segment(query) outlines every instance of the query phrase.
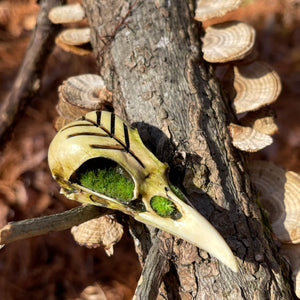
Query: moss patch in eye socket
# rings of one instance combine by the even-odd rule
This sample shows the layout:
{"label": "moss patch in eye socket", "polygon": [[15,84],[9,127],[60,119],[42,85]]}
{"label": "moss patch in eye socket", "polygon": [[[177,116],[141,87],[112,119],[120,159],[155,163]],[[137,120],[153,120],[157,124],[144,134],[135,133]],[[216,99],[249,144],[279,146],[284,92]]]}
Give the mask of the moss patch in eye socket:
{"label": "moss patch in eye socket", "polygon": [[180,212],[178,211],[176,207],[172,201],[164,197],[160,196],[153,196],[150,201],[150,204],[152,208],[159,216],[164,217],[170,217],[174,219],[179,219],[181,216]]}
{"label": "moss patch in eye socket", "polygon": [[76,182],[84,187],[107,196],[121,201],[128,202],[132,200],[134,195],[134,183],[128,173],[116,163],[110,160],[105,159],[101,159],[102,162],[96,161],[80,168],[76,173]]}

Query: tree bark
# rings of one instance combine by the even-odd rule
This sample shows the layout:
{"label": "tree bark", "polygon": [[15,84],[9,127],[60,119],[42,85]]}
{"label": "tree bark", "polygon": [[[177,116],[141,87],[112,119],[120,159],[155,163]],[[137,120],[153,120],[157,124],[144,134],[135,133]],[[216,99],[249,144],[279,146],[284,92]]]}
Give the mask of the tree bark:
{"label": "tree bark", "polygon": [[[113,92],[115,112],[136,124],[146,145],[155,153],[160,160],[168,162],[170,166],[170,176],[176,185],[182,185],[194,207],[212,223],[223,236],[237,257],[241,272],[234,273],[205,252],[183,241],[132,221],[132,233],[139,241],[137,249],[141,262],[148,271],[151,252],[155,254],[160,260],[164,257],[160,264],[153,263],[152,276],[163,266],[166,274],[161,276],[163,281],[157,299],[292,299],[291,287],[288,279],[288,270],[278,253],[267,226],[263,224],[260,212],[256,203],[256,195],[252,192],[243,155],[232,147],[227,127],[233,117],[231,109],[221,92],[211,66],[202,59],[200,36],[200,24],[193,21],[194,6],[191,1],[135,1],[132,5],[126,0],[101,1],[83,0],[92,33],[92,44],[97,60],[100,75],[104,78],[107,88]],[[156,291],[149,292],[140,296],[141,277],[136,294],[136,299],[156,299]],[[144,285],[144,289],[155,289],[155,284],[151,287]],[[157,243],[156,238],[161,239],[161,243]],[[151,250],[151,246],[159,248]]]}

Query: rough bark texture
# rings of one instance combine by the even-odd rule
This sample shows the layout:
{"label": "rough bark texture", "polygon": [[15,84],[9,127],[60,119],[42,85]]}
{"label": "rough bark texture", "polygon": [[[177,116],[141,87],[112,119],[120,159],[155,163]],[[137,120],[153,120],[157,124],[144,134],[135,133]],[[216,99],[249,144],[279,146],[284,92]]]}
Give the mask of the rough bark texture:
{"label": "rough bark texture", "polygon": [[[142,122],[137,125],[146,144],[160,159],[169,163],[171,167],[171,177],[178,184],[182,183],[189,198],[193,204],[221,233],[237,257],[240,267],[240,272],[236,274],[203,251],[166,233],[162,235],[156,230],[134,223],[132,232],[140,242],[137,248],[142,264],[145,262],[149,250],[157,238],[161,238],[161,252],[169,262],[165,270],[165,275],[159,293],[158,299],[292,299],[291,288],[287,279],[288,273],[274,245],[269,231],[262,223],[260,212],[256,204],[256,197],[251,191],[243,157],[232,146],[226,126],[232,116],[230,108],[223,97],[213,73],[212,67],[202,60],[199,30],[200,25],[193,21],[193,5],[185,1],[138,1],[131,7],[129,2],[117,0],[113,1],[84,0],[89,23],[92,29],[92,43],[98,62],[99,71],[105,80],[108,88],[113,91],[115,111],[132,122]],[[148,294],[149,299],[155,299],[155,295]],[[137,289],[136,298],[142,299]],[[157,267],[148,272],[157,272]]]}

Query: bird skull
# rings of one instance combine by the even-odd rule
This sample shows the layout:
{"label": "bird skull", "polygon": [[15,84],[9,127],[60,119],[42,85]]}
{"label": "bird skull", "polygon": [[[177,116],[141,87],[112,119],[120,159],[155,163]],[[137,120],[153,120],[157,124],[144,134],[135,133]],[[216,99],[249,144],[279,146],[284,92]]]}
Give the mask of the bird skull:
{"label": "bird skull", "polygon": [[66,197],[70,199],[118,210],[130,215],[139,221],[167,231],[207,251],[235,271],[238,271],[238,266],[235,258],[225,241],[213,226],[193,208],[187,204],[182,193],[171,185],[168,178],[168,165],[159,161],[143,144],[137,130],[131,127],[119,117],[107,111],[94,111],[88,113],[80,119],[68,124],[59,131],[51,143],[48,157],[50,169],[55,180],[59,182]]}

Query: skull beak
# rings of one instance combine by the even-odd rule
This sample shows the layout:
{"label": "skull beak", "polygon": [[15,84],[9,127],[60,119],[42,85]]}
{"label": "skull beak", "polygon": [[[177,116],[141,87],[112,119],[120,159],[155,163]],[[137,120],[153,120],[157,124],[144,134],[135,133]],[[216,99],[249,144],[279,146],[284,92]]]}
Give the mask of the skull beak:
{"label": "skull beak", "polygon": [[173,234],[183,239],[208,252],[229,267],[235,272],[238,272],[238,265],[234,255],[225,241],[215,228],[202,216],[194,209],[188,205],[182,202],[180,205],[180,209],[182,213],[182,217],[180,219],[176,220],[169,218],[161,217],[150,212],[142,212],[135,215],[135,219],[141,222],[157,227]]}

